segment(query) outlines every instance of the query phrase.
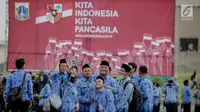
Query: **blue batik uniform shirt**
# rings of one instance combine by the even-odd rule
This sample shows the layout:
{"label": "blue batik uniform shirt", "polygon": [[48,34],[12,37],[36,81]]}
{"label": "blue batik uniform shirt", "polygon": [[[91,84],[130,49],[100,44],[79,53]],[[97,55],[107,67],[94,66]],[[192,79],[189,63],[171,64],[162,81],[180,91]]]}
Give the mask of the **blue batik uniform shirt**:
{"label": "blue batik uniform shirt", "polygon": [[164,89],[164,93],[166,93],[165,103],[167,104],[172,103],[176,103],[177,101],[177,96],[178,92],[177,94],[178,91],[177,91],[179,87],[178,83],[174,82],[171,86],[172,87],[166,86]]}
{"label": "blue batik uniform shirt", "polygon": [[56,93],[58,93],[62,99],[64,92],[64,91],[66,87],[65,87],[68,82],[69,82],[70,78],[70,76],[66,73],[58,73],[58,71],[54,70],[56,71],[52,71],[50,74],[52,79],[52,89],[51,94]]}
{"label": "blue batik uniform shirt", "polygon": [[126,82],[131,80],[130,79],[128,76],[127,78],[126,78],[119,80],[119,82],[117,86],[117,88],[115,92],[115,102],[117,111],[126,110],[128,110],[128,106],[129,102],[131,102],[133,95],[133,89],[134,91],[133,86],[134,85],[130,83],[126,85],[125,90],[124,87]]}
{"label": "blue batik uniform shirt", "polygon": [[191,90],[189,86],[185,86],[182,90],[182,103],[185,104],[191,104],[191,94],[192,94]]}
{"label": "blue batik uniform shirt", "polygon": [[141,110],[144,110],[144,112],[152,112],[153,108],[153,85],[149,77],[147,76],[143,78],[140,80],[140,83],[139,90],[142,96],[143,101],[141,107],[140,111]]}
{"label": "blue batik uniform shirt", "polygon": [[130,77],[130,78],[135,85],[137,89],[139,86],[139,82],[141,78],[140,78],[139,74],[135,73],[134,75]]}
{"label": "blue batik uniform shirt", "polygon": [[[22,86],[22,84],[24,76],[24,71],[20,70],[17,70],[17,71],[9,75],[7,81],[5,90],[4,95],[4,101],[8,101],[9,91],[10,93],[11,89]],[[26,73],[26,76],[23,90],[22,91],[22,101],[29,101],[29,102],[33,100],[33,87],[31,78],[30,74]]]}
{"label": "blue batik uniform shirt", "polygon": [[74,112],[75,110],[75,105],[79,103],[78,99],[77,92],[76,88],[74,87],[72,83],[68,82],[65,86],[65,88],[62,100],[62,111],[60,112]]}
{"label": "blue batik uniform shirt", "polygon": [[95,88],[95,90],[92,94],[92,98],[94,99],[94,103],[91,104],[90,108],[90,112],[97,112],[97,110],[100,112],[116,112],[116,108],[115,107],[113,94],[110,90],[103,88],[99,93]]}
{"label": "blue batik uniform shirt", "polygon": [[84,105],[88,105],[87,106],[91,104],[89,104],[89,100],[91,97],[91,95],[94,90],[94,84],[91,79],[89,81],[84,78],[81,79],[76,82],[76,86],[78,95],[78,97],[80,104]]}
{"label": "blue batik uniform shirt", "polygon": [[42,106],[46,103],[48,103],[48,96],[51,92],[51,89],[49,84],[46,84],[41,90],[39,96],[42,97],[39,101],[39,106]]}
{"label": "blue batik uniform shirt", "polygon": [[153,93],[153,102],[155,106],[159,106],[158,105],[160,102],[160,89],[158,88],[154,88]]}

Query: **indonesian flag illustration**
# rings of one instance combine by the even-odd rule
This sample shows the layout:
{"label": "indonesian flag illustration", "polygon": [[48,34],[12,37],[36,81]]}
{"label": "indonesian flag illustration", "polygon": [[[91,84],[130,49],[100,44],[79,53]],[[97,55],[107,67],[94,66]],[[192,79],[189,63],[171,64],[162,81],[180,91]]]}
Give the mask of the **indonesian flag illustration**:
{"label": "indonesian flag illustration", "polygon": [[156,37],[156,43],[157,41],[160,45],[160,50],[164,53],[166,50],[165,39],[162,37]]}
{"label": "indonesian flag illustration", "polygon": [[149,34],[144,33],[143,36],[143,47],[147,50],[150,45],[151,45],[152,36],[153,35]]}
{"label": "indonesian flag illustration", "polygon": [[81,46],[82,46],[83,40],[81,39],[75,39],[74,41],[74,45]]}
{"label": "indonesian flag illustration", "polygon": [[62,17],[63,18],[69,17],[73,15],[72,4],[73,3],[69,3],[67,4],[46,4],[46,9],[44,6],[44,9],[39,11],[38,12],[38,16],[36,18],[36,24],[39,24],[44,23],[49,21],[50,23],[54,24],[60,21]]}

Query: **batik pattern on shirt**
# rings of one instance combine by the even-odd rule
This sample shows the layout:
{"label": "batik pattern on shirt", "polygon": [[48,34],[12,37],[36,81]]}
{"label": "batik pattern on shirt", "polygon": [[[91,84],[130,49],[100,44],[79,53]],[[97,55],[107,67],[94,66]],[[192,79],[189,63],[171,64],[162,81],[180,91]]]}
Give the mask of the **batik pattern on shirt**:
{"label": "batik pattern on shirt", "polygon": [[42,97],[39,101],[39,106],[43,106],[44,104],[48,102],[48,96],[51,92],[51,89],[49,84],[46,84],[41,90],[39,96]]}
{"label": "batik pattern on shirt", "polygon": [[130,77],[130,78],[137,88],[139,87],[139,82],[141,78],[140,77],[136,72],[134,75],[135,76]]}
{"label": "batik pattern on shirt", "polygon": [[110,90],[103,88],[99,93],[96,89],[92,94],[92,98],[94,99],[94,103],[91,104],[90,108],[90,112],[97,112],[97,110],[100,112],[116,112],[116,108],[115,107],[113,94]]}
{"label": "batik pattern on shirt", "polygon": [[171,103],[176,103],[177,101],[177,96],[178,92],[177,94],[178,91],[177,91],[179,87],[179,86],[175,81],[171,86],[170,88],[170,86],[166,86],[164,89],[164,93],[166,94],[165,102],[166,104]]}
{"label": "batik pattern on shirt", "polygon": [[[5,90],[4,95],[4,101],[8,101],[8,97],[11,90],[11,89],[22,86],[22,84],[24,77],[24,71],[20,70],[18,70],[12,74],[9,75],[7,81]],[[22,92],[22,100],[25,101],[32,101],[33,99],[33,87],[31,78],[30,74],[26,73],[26,76],[23,89]]]}
{"label": "batik pattern on shirt", "polygon": [[200,90],[198,90],[194,91],[195,104],[194,102],[195,106],[199,105],[200,107]]}
{"label": "batik pattern on shirt", "polygon": [[[110,76],[106,76],[104,79],[104,88],[108,89],[107,88],[109,85],[112,89],[113,92],[116,88],[116,83],[115,79]],[[92,75],[91,78],[92,81],[95,82],[97,77],[101,75],[98,74],[94,74],[96,75]]]}
{"label": "batik pattern on shirt", "polygon": [[158,105],[160,102],[160,92],[159,88],[154,88],[153,93],[153,102],[155,106],[159,106]]}
{"label": "batik pattern on shirt", "polygon": [[182,90],[182,103],[185,104],[191,104],[191,94],[192,96],[191,90],[189,86],[185,86]]}
{"label": "batik pattern on shirt", "polygon": [[76,86],[78,95],[79,102],[82,104],[88,104],[89,102],[89,98],[91,98],[91,95],[94,90],[94,84],[91,80],[89,81],[84,78],[81,79],[76,82]]}
{"label": "batik pattern on shirt", "polygon": [[64,91],[66,87],[65,88],[66,85],[69,81],[70,76],[66,73],[59,74],[61,73],[57,74],[51,72],[50,74],[52,79],[52,90],[51,94],[55,93],[59,94],[62,99],[64,92]]}
{"label": "batik pattern on shirt", "polygon": [[132,101],[133,93],[134,87],[133,89],[133,84],[130,83],[124,88],[126,82],[131,80],[130,79],[128,76],[127,78],[126,78],[119,80],[119,82],[117,86],[117,88],[114,95],[115,97],[115,103],[117,111],[125,109],[126,111],[128,108],[129,101],[130,102]]}
{"label": "batik pattern on shirt", "polygon": [[139,90],[142,96],[142,100],[143,100],[141,107],[141,111],[142,110],[145,112],[152,112],[153,108],[153,85],[149,77],[147,76],[143,78],[142,78],[140,83]]}
{"label": "batik pattern on shirt", "polygon": [[66,87],[63,95],[62,102],[62,111],[60,112],[74,112],[75,110],[75,105],[79,103],[77,95],[77,92],[75,87],[73,87],[72,83],[68,82],[70,83],[67,83],[65,87]]}

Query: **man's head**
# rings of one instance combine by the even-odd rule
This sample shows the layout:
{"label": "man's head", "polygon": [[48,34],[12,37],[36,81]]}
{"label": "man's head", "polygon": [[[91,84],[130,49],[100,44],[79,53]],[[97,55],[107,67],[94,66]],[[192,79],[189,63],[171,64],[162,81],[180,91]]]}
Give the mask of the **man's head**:
{"label": "man's head", "polygon": [[90,78],[91,74],[91,69],[89,65],[87,64],[85,64],[82,68],[82,72],[84,77],[86,78]]}
{"label": "man's head", "polygon": [[140,77],[145,77],[148,73],[148,68],[147,67],[142,65],[141,67],[140,65],[139,72]]}
{"label": "man's head", "polygon": [[155,88],[159,87],[159,83],[157,82],[153,82],[153,84]]}
{"label": "man's head", "polygon": [[17,58],[15,65],[16,63],[16,68],[19,69],[23,69],[25,64],[25,60],[22,58],[18,59]]}
{"label": "man's head", "polygon": [[190,81],[186,80],[182,83],[184,83],[184,86],[189,86],[189,82]]}
{"label": "man's head", "polygon": [[69,67],[65,59],[61,59],[60,62],[59,67],[59,71],[63,73],[66,72],[68,72]]}
{"label": "man's head", "polygon": [[123,63],[119,72],[119,74],[124,76],[126,79],[129,75],[130,70],[131,72],[131,67],[128,65]]}
{"label": "man's head", "polygon": [[95,87],[96,89],[100,89],[104,87],[104,78],[100,76],[99,75],[96,79]]}
{"label": "man's head", "polygon": [[102,61],[100,65],[100,74],[103,76],[107,76],[109,73],[109,63],[106,61]]}
{"label": "man's head", "polygon": [[131,67],[130,75],[133,76],[137,69],[137,65],[135,63],[131,62],[127,64]]}

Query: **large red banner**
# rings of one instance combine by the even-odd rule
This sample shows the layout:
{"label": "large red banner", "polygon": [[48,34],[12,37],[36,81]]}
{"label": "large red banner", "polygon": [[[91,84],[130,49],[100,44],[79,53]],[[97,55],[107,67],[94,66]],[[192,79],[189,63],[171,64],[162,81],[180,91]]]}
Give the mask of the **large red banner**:
{"label": "large red banner", "polygon": [[61,58],[66,58],[69,64],[73,64],[74,60],[82,61],[82,64],[87,63],[91,64],[94,72],[98,72],[98,68],[101,60],[108,60],[111,66],[113,75],[114,73],[115,75],[123,62],[135,62],[138,66],[143,65],[147,65],[149,68],[150,75],[173,76],[174,70],[173,61],[174,63],[174,28],[175,6],[175,0],[91,0],[14,0],[9,0],[9,30],[7,71],[15,70],[15,60],[18,58],[26,58],[26,70],[34,71],[41,70],[51,70],[56,67],[56,65]]}

